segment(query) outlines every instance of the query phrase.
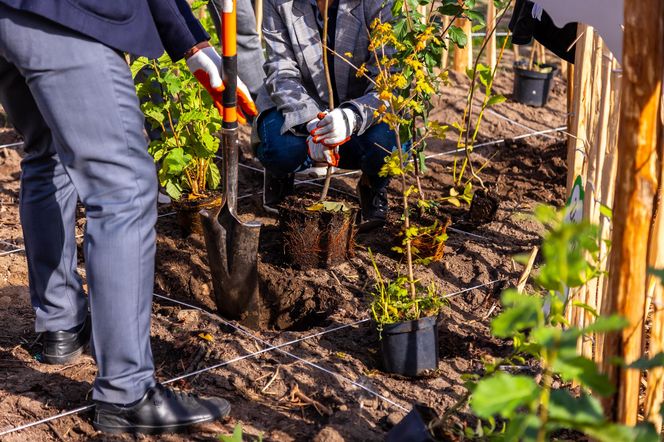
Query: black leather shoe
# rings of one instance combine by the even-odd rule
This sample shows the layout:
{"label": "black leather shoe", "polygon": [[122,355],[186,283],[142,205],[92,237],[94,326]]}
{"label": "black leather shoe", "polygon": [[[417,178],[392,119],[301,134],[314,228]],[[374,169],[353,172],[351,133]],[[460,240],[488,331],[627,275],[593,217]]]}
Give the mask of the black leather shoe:
{"label": "black leather shoe", "polygon": [[85,346],[89,343],[91,331],[91,325],[90,316],[88,315],[85,321],[73,331],[60,331],[44,332],[42,335],[42,359],[44,363],[56,365],[61,365],[71,363],[83,353]]}
{"label": "black leather shoe", "polygon": [[143,398],[133,405],[126,407],[97,401],[93,425],[95,429],[109,433],[142,433],[153,434],[177,432],[181,431],[192,425],[207,422],[227,416],[230,411],[230,404],[223,398],[201,398],[195,395],[167,388],[160,384],[148,389]]}
{"label": "black leather shoe", "polygon": [[357,190],[360,198],[361,214],[361,222],[358,228],[359,232],[365,232],[385,226],[388,209],[387,189],[384,187],[380,189],[376,190],[372,188],[364,177],[361,177]]}
{"label": "black leather shoe", "polygon": [[263,206],[266,211],[273,213],[278,213],[277,206],[288,196],[294,193],[294,183],[295,177],[293,173],[289,174],[285,177],[277,177],[266,170],[264,173],[263,200]]}

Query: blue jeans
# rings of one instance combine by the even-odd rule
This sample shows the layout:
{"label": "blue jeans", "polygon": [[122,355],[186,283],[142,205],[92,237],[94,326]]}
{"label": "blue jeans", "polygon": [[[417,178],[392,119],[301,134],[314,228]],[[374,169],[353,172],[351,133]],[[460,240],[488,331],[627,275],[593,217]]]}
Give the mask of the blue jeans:
{"label": "blue jeans", "polygon": [[[311,165],[311,160],[308,156],[308,151],[305,136],[297,136],[288,131],[284,134],[280,133],[284,120],[281,112],[276,109],[271,109],[261,118],[258,124],[258,132],[261,142],[257,150],[257,156],[268,172],[279,177],[284,177],[288,174]],[[361,170],[374,190],[381,189],[387,185],[389,179],[378,176],[387,156],[396,148],[396,136],[386,123],[380,123],[371,127],[361,135],[353,135],[349,141],[339,147],[340,158],[339,167],[344,169]]]}

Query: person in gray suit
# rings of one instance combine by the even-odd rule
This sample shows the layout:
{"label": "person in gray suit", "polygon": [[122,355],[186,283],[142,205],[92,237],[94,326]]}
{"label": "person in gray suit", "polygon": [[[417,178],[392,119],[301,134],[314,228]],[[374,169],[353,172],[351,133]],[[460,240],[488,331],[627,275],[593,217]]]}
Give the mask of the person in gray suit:
{"label": "person in gray suit", "polygon": [[331,50],[328,54],[335,109],[329,112],[328,91],[322,58],[323,1],[309,0],[265,0],[264,10],[263,33],[267,51],[267,60],[265,64],[267,90],[276,107],[261,113],[257,123],[257,131],[261,142],[256,153],[266,170],[264,205],[271,209],[292,191],[295,171],[305,168],[312,162],[323,161],[331,165],[349,169],[361,169],[363,173],[358,185],[362,219],[361,230],[367,230],[384,225],[387,212],[387,178],[378,176],[385,159],[396,146],[396,135],[387,124],[378,121],[374,111],[383,103],[379,98],[373,83],[364,77],[357,77],[355,69],[333,53],[350,55],[350,62],[356,66],[366,65],[370,77],[378,75],[373,53],[368,50],[370,25],[375,18],[390,21],[390,2],[383,0],[329,0],[327,45]]}

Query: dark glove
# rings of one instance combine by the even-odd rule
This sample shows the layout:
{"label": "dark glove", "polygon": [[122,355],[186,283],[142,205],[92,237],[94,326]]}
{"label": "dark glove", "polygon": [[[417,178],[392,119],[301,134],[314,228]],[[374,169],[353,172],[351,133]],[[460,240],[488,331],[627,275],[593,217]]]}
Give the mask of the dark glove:
{"label": "dark glove", "polygon": [[516,0],[516,4],[514,10],[513,15],[508,26],[512,34],[512,41],[514,44],[521,45],[529,44],[534,38],[545,47],[561,58],[573,64],[575,60],[575,53],[578,23],[569,23],[561,29],[556,26],[547,12],[543,11],[541,15],[541,20],[533,17],[533,10],[534,2],[527,0]]}

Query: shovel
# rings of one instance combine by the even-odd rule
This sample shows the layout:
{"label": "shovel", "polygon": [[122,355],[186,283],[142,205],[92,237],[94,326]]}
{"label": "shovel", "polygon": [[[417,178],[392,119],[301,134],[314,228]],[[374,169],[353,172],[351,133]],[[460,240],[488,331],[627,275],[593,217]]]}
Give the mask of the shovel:
{"label": "shovel", "polygon": [[248,327],[257,328],[260,323],[259,287],[257,266],[259,238],[261,225],[258,221],[244,223],[238,218],[236,209],[237,204],[239,149],[236,88],[237,84],[236,14],[236,0],[225,0],[221,19],[223,32],[223,80],[225,87],[223,94],[222,158],[224,198],[220,212],[211,213],[206,210],[200,212],[210,268],[211,269],[215,301],[220,314],[229,318],[238,320]]}

